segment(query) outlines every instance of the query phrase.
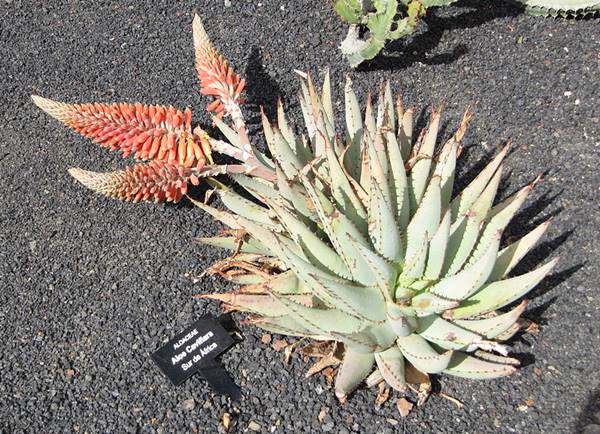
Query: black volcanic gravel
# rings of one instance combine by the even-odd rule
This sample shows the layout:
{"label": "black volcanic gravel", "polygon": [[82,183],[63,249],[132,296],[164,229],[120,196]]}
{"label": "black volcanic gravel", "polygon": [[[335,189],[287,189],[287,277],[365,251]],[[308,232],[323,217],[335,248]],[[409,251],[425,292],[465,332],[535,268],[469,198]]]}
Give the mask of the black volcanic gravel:
{"label": "black volcanic gravel", "polygon": [[[420,35],[392,45],[382,57],[352,74],[361,99],[384,78],[419,110],[443,100],[447,109],[442,137],[448,138],[467,104],[478,101],[476,117],[465,141],[470,146],[462,161],[461,174],[468,179],[480,160],[511,137],[517,147],[506,163],[511,172],[501,194],[507,195],[544,170],[547,176],[509,230],[515,236],[552,214],[556,219],[541,247],[526,259],[522,270],[560,254],[560,266],[535,292],[525,316],[541,323],[541,332],[514,340],[513,349],[526,365],[513,378],[480,382],[441,377],[438,386],[466,404],[462,410],[437,396],[402,420],[392,399],[379,410],[374,409],[375,390],[359,389],[343,407],[337,404],[323,377],[303,378],[306,362],[296,358],[286,367],[279,354],[260,341],[261,331],[244,327],[245,340],[225,355],[224,362],[245,396],[239,405],[215,394],[197,377],[174,389],[152,364],[149,354],[163,341],[205,312],[219,312],[216,304],[192,299],[192,295],[225,286],[217,279],[205,278],[194,284],[194,277],[225,252],[192,243],[195,236],[214,234],[219,228],[209,216],[187,205],[131,205],[100,197],[78,185],[65,171],[72,165],[99,171],[124,167],[126,162],[81,138],[36,108],[28,98],[32,93],[67,102],[124,101],[193,106],[197,122],[208,123],[193,67],[191,24],[194,11],[201,14],[215,45],[249,81],[247,113],[252,122],[253,141],[261,142],[256,116],[258,104],[271,111],[277,96],[282,94],[296,128],[302,127],[294,68],[318,73],[329,64],[335,84],[349,71],[337,48],[346,32],[326,1],[232,1],[228,8],[223,1],[83,2],[26,2],[3,0],[0,6],[0,118],[0,287],[0,433],[222,433],[221,416],[229,411],[235,423],[232,432],[270,432],[393,433],[465,432],[566,433],[597,429],[600,392],[600,307],[599,283],[600,177],[600,19],[564,20],[528,17],[502,1],[473,1],[430,12]],[[317,416],[323,408],[328,413],[321,423]],[[338,103],[342,94],[342,85],[335,87]]]}

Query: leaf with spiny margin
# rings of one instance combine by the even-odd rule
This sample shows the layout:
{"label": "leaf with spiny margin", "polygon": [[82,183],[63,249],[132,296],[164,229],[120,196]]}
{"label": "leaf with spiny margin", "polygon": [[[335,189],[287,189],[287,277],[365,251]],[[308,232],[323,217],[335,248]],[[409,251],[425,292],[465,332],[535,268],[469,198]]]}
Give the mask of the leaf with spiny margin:
{"label": "leaf with spiny margin", "polygon": [[278,128],[272,127],[263,112],[262,116],[263,130],[266,142],[273,157],[276,162],[283,170],[287,178],[294,178],[297,174],[299,169],[304,166],[298,157],[292,150]]}
{"label": "leaf with spiny margin", "polygon": [[[288,143],[293,145],[297,144],[296,138],[294,132],[289,126],[281,98],[278,98],[277,103],[277,125],[282,134]],[[292,149],[296,155],[300,155],[299,150],[296,148]]]}
{"label": "leaf with spiny margin", "polygon": [[469,298],[459,307],[452,310],[448,315],[452,318],[463,319],[483,314],[500,308],[514,301],[523,296],[536,286],[552,269],[559,259],[555,259],[536,269],[522,275],[507,279],[490,283],[485,286]]}
{"label": "leaf with spiny margin", "polygon": [[453,353],[452,349],[440,354],[432,348],[426,340],[417,333],[404,337],[399,337],[396,342],[404,357],[415,367],[419,370],[426,373],[439,373],[447,368]]}
{"label": "leaf with spiny margin", "polygon": [[333,131],[335,131],[335,119],[331,95],[331,86],[330,73],[329,68],[326,68],[324,76],[323,83],[321,91],[321,98],[324,114],[327,116],[329,125],[333,128]]}
{"label": "leaf with spiny margin", "polygon": [[314,86],[310,74],[307,74],[306,81],[301,78],[301,106],[307,127],[309,137],[315,157],[319,157],[324,155],[326,136],[327,132],[321,116],[318,102],[314,90]]}
{"label": "leaf with spiny margin", "polygon": [[230,174],[231,178],[237,183],[246,189],[250,193],[259,200],[263,200],[264,198],[273,199],[278,197],[277,191],[273,189],[273,185],[269,182],[265,181],[260,178],[241,174]]}
{"label": "leaf with spiny margin", "polygon": [[448,368],[443,371],[444,373],[458,377],[476,379],[489,379],[496,378],[513,374],[517,369],[513,366],[505,364],[500,364],[482,360],[478,358],[470,356],[461,352],[455,352],[453,355]]}
{"label": "leaf with spiny margin", "polygon": [[328,236],[330,241],[337,252],[344,260],[354,279],[362,284],[369,286],[376,280],[369,266],[360,255],[356,254],[352,255],[353,246],[348,237],[351,237],[362,245],[369,246],[368,242],[360,232],[347,217],[334,208],[330,201],[301,173],[300,175],[304,186],[314,204],[324,229]]}
{"label": "leaf with spiny margin", "polygon": [[482,224],[491,208],[495,196],[501,179],[502,168],[500,167],[477,199],[471,205],[469,209],[464,216],[459,217],[452,225],[443,272],[443,275],[448,276],[458,272],[463,266],[473,250],[478,240]]}
{"label": "leaf with spiny margin", "polygon": [[338,399],[342,401],[370,374],[373,368],[375,361],[373,353],[363,353],[355,351],[351,348],[347,348],[345,352],[343,360],[338,372],[335,383],[335,393]]}
{"label": "leaf with spiny margin", "polygon": [[[384,133],[378,129],[375,134],[375,138],[373,142],[372,148],[375,152],[385,180],[387,180],[389,176],[389,164],[386,149],[386,145],[384,141]],[[387,181],[385,185],[387,186]]]}
{"label": "leaf with spiny margin", "polygon": [[257,240],[251,237],[247,240],[241,240],[234,236],[218,236],[214,237],[203,237],[197,238],[197,241],[201,243],[234,251],[238,250],[243,253],[249,253],[265,255],[269,255],[271,252],[266,248]]}
{"label": "leaf with spiny margin", "polygon": [[285,335],[303,337],[316,335],[315,333],[303,326],[290,315],[285,315],[277,317],[262,317],[249,321],[252,324],[272,333],[276,333]]}
{"label": "leaf with spiny margin", "polygon": [[451,205],[453,221],[471,207],[480,196],[488,184],[492,179],[509,151],[511,147],[510,141],[477,176],[465,189],[452,200]]}
{"label": "leaf with spiny margin", "polygon": [[302,163],[306,163],[315,158],[311,150],[304,141],[296,137],[293,131],[289,126],[281,99],[278,99],[277,106],[277,123],[279,130],[294,153]]}
{"label": "leaf with spiny margin", "polygon": [[360,176],[361,149],[363,132],[363,127],[360,107],[356,96],[352,88],[352,82],[348,74],[346,81],[344,92],[345,102],[345,116],[349,147],[346,152],[344,160],[345,166],[352,177],[358,180]]}
{"label": "leaf with spiny margin", "polygon": [[411,153],[412,148],[413,134],[413,123],[414,109],[410,108],[404,112],[402,117],[401,122],[398,133],[398,141],[401,146],[401,154],[404,161],[408,160]]}
{"label": "leaf with spiny margin", "polygon": [[430,292],[448,299],[461,300],[467,298],[478,290],[487,280],[494,266],[500,245],[501,231],[498,231],[494,240],[489,245],[486,252],[476,261],[471,265],[466,267],[459,273],[446,277],[429,289]]}
{"label": "leaf with spiny margin", "polygon": [[358,179],[360,186],[366,191],[368,191],[370,187],[370,181],[371,177],[370,168],[370,164],[369,145],[364,140],[362,144],[360,165],[359,172],[360,170],[360,175]]}
{"label": "leaf with spiny margin", "polygon": [[362,325],[362,321],[353,316],[334,308],[328,309],[309,307],[294,302],[285,297],[273,293],[273,296],[277,298],[280,302],[287,307],[291,316],[301,325],[314,333],[327,335],[333,331],[341,333],[354,333],[360,330]]}
{"label": "leaf with spiny margin", "polygon": [[338,206],[351,221],[366,235],[367,233],[367,223],[366,225],[367,214],[360,199],[358,198],[348,180],[330,143],[326,143],[326,150],[327,160],[329,164],[329,171],[331,179],[331,188],[333,196]]}
{"label": "leaf with spiny margin", "polygon": [[414,310],[417,316],[426,316],[435,313],[441,313],[445,311],[456,307],[460,305],[459,301],[445,299],[434,294],[425,291],[415,296],[411,300],[411,306]]}
{"label": "leaf with spiny margin", "polygon": [[455,320],[452,322],[463,328],[480,334],[489,339],[495,338],[508,330],[516,323],[528,304],[526,300],[523,300],[519,305],[510,311],[489,318],[470,320]]}
{"label": "leaf with spiny margin", "polygon": [[328,278],[331,280],[338,280],[339,277],[317,267],[303,257],[298,256],[288,247],[281,244],[278,239],[278,248],[280,252],[280,257],[286,264],[296,275],[306,288],[316,296],[320,298],[331,307],[336,307],[336,303],[328,295],[323,289],[323,287],[314,276]]}
{"label": "leaf with spiny margin", "polygon": [[496,336],[495,339],[496,341],[501,342],[506,341],[512,338],[516,333],[520,331],[523,325],[524,324],[520,321],[519,321],[514,324],[508,329],[504,332]]}
{"label": "leaf with spiny margin", "polygon": [[490,353],[486,351],[482,350],[477,350],[472,354],[476,357],[486,361],[490,361],[494,363],[506,364],[507,365],[520,366],[520,361],[514,358],[502,356],[497,354]]}
{"label": "leaf with spiny margin", "polygon": [[347,348],[352,348],[359,352],[369,353],[383,351],[393,345],[397,336],[386,321],[380,325],[374,325],[368,326],[355,333],[346,333],[330,332],[331,337],[345,344]]}
{"label": "leaf with spiny margin", "polygon": [[240,196],[239,194],[228,190],[219,190],[219,196],[224,205],[231,211],[236,214],[261,224],[262,226],[276,231],[281,232],[283,228],[275,221],[270,217],[268,209]]}
{"label": "leaf with spiny margin", "polygon": [[[380,100],[379,107],[383,107],[382,114],[382,123],[377,125],[380,127],[385,125],[391,131],[396,131],[397,126],[396,125],[395,109],[394,105],[393,96],[391,89],[390,81],[388,79],[383,86],[383,91],[380,95]],[[378,122],[379,120],[379,110],[378,112]]]}
{"label": "leaf with spiny margin", "polygon": [[407,229],[407,256],[418,248],[424,234],[434,234],[439,227],[441,214],[440,189],[440,176],[433,176],[421,202],[409,223]]}
{"label": "leaf with spiny margin", "polygon": [[370,183],[371,178],[375,179],[386,199],[386,200],[391,201],[390,190],[388,184],[388,161],[385,149],[382,142],[383,140],[378,131],[376,134],[377,140],[371,142],[367,141],[365,148],[367,152],[367,156],[366,160],[368,164],[368,170],[364,171],[366,173],[361,173],[361,185],[364,177],[366,183],[365,190]]}
{"label": "leaf with spiny margin", "polygon": [[409,191],[409,197],[412,211],[416,210],[422,199],[425,193],[430,173],[441,116],[441,107],[437,109],[434,108],[430,124],[425,134],[423,142],[418,152],[417,156],[418,160],[411,169],[408,179]]}
{"label": "leaf with spiny margin", "polygon": [[413,332],[418,324],[416,319],[414,316],[414,311],[412,308],[403,306],[395,303],[391,301],[387,301],[385,304],[387,313],[386,316],[391,328],[393,329],[397,336],[408,336]]}
{"label": "leaf with spiny margin", "polygon": [[[329,142],[333,141],[335,134],[335,130],[333,126],[325,112],[322,102],[316,90],[314,82],[311,75],[309,74],[307,79],[309,96],[313,111],[316,117],[317,134],[323,138],[325,142]],[[315,151],[315,157],[319,157],[323,155],[322,153],[318,154]]]}
{"label": "leaf with spiny margin", "polygon": [[317,236],[314,231],[282,207],[272,203],[271,206],[280,220],[296,243],[302,250],[311,263],[327,270],[339,276],[347,279],[351,277],[351,274],[340,256],[326,243]]}
{"label": "leaf with spiny margin", "polygon": [[[274,292],[283,295],[290,295],[309,294],[310,292],[305,288],[303,286],[294,272],[290,270],[273,276],[255,288],[261,292],[267,291]],[[247,291],[251,291],[256,287],[246,287],[241,290]]]}
{"label": "leaf with spiny margin", "polygon": [[189,198],[193,204],[209,214],[214,218],[219,221],[233,229],[242,229],[238,222],[236,220],[236,216],[231,213],[217,209],[202,202]]}
{"label": "leaf with spiny margin", "polygon": [[373,112],[373,108],[371,95],[372,94],[368,93],[364,117],[364,128],[363,139],[366,143],[368,147],[373,145],[375,139],[376,129],[376,122],[375,117]]}
{"label": "leaf with spiny margin", "polygon": [[451,201],[454,184],[456,163],[458,151],[458,142],[452,139],[451,138],[445,145],[437,159],[434,174],[441,176],[441,197],[442,209],[447,209]]}
{"label": "leaf with spiny margin", "polygon": [[308,219],[316,223],[319,223],[319,218],[312,205],[312,200],[306,195],[306,191],[298,184],[286,179],[281,169],[278,166],[276,170],[277,176],[277,190],[282,197],[287,200],[289,204],[289,208],[293,208],[293,210]]}
{"label": "leaf with spiny margin", "polygon": [[[375,284],[380,288],[384,297],[389,301],[393,295],[394,285],[397,277],[397,273],[394,267],[385,259],[380,256],[370,248],[359,243],[355,239],[350,236],[349,241],[369,268],[369,276],[361,277],[366,283],[360,282],[368,286]],[[356,254],[351,256],[356,259]]]}
{"label": "leaf with spiny margin", "polygon": [[436,280],[439,278],[444,262],[450,232],[451,220],[451,213],[449,208],[444,215],[440,224],[429,244],[429,253],[426,266],[423,277],[427,280]]}
{"label": "leaf with spiny margin", "polygon": [[[251,312],[262,316],[275,317],[288,314],[288,309],[275,298],[268,294],[253,294],[235,293],[224,293],[200,295],[199,297],[217,300],[238,311],[247,312]],[[308,295],[288,296],[293,302],[305,304],[311,302],[312,296]]]}
{"label": "leaf with spiny margin", "polygon": [[426,264],[428,249],[428,233],[423,233],[420,240],[412,241],[409,238],[407,249],[405,256],[405,264],[399,280],[404,283],[408,280],[408,281],[420,278],[423,274]]}
{"label": "leaf with spiny margin", "polygon": [[487,246],[493,238],[495,233],[499,231],[503,231],[524,202],[533,188],[533,184],[523,188],[516,194],[492,208],[488,217],[487,222],[483,228],[479,241],[469,261],[472,262],[478,259],[483,253]]}
{"label": "leaf with spiny margin", "polygon": [[313,278],[319,283],[332,299],[339,301],[338,308],[343,309],[344,305],[350,306],[353,313],[370,321],[383,321],[386,317],[384,308],[385,304],[385,300],[380,290],[374,287],[360,286],[356,285],[352,282],[328,279],[324,277],[314,275]]}
{"label": "leaf with spiny margin", "polygon": [[295,243],[291,239],[284,235],[275,233],[252,221],[238,215],[231,214],[231,218],[236,228],[241,228],[246,231],[255,238],[261,241],[272,253],[275,256],[281,257],[281,246],[284,246],[303,259],[306,259],[303,253]]}
{"label": "leaf with spiny margin", "polygon": [[[212,120],[215,125],[221,132],[229,142],[232,145],[239,149],[243,149],[242,142],[237,132],[230,127],[218,117],[214,116],[213,115]],[[271,164],[271,168],[273,167]]]}
{"label": "leaf with spiny margin", "polygon": [[533,247],[543,235],[551,223],[551,219],[550,219],[539,225],[532,231],[517,241],[503,249],[498,255],[494,268],[491,273],[488,281],[494,281],[502,278],[509,274],[510,272]]}
{"label": "leaf with spiny margin", "polygon": [[406,389],[406,381],[404,375],[404,357],[398,347],[392,345],[390,348],[382,352],[374,353],[378,369],[386,383],[390,385],[394,389],[403,393]]}
{"label": "leaf with spiny margin", "polygon": [[410,210],[408,194],[408,184],[402,154],[399,145],[388,141],[387,147],[388,159],[390,167],[389,175],[391,179],[389,180],[390,196],[394,197],[393,203],[395,204],[395,209],[397,221],[397,226],[399,231],[404,231],[408,224],[410,216]]}
{"label": "leaf with spiny margin", "polygon": [[372,178],[370,192],[369,209],[368,232],[373,245],[382,256],[391,261],[398,262],[403,259],[403,248],[400,233],[396,228],[397,226],[394,212],[389,205],[389,201],[384,196],[376,181]]}
{"label": "leaf with spiny margin", "polygon": [[445,349],[460,350],[466,350],[471,344],[482,340],[482,336],[472,331],[470,331],[444,319],[437,315],[429,315],[418,319],[419,325],[417,333],[425,339]]}
{"label": "leaf with spiny margin", "polygon": [[[306,128],[310,142],[311,141],[312,143],[316,135],[316,126],[312,112],[312,108],[309,101],[308,90],[305,85],[304,80],[300,79],[301,86],[301,90],[298,95],[298,97],[300,104],[305,123]],[[317,156],[317,149],[315,149],[313,143],[313,153]]]}

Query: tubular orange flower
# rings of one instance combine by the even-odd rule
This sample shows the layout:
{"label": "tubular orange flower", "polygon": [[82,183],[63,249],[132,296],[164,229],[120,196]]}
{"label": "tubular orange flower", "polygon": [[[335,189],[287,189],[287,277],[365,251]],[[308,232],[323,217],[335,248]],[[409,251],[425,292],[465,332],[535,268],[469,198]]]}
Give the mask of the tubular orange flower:
{"label": "tubular orange flower", "polygon": [[139,163],[126,168],[126,170],[121,170],[105,173],[94,172],[76,168],[69,169],[69,173],[85,186],[101,194],[114,198],[131,202],[150,201],[158,202],[167,201],[178,202],[187,192],[189,182],[197,186],[199,180],[195,174],[196,170],[192,168],[188,168],[159,161],[153,161],[149,163]]}
{"label": "tubular orange flower", "polygon": [[[131,156],[138,161],[151,161],[151,164],[137,164],[125,170],[106,173],[89,172],[78,168],[70,170],[71,174],[86,186],[109,196],[129,201],[179,201],[187,190],[188,182],[197,183],[199,177],[209,177],[227,173],[245,173],[272,181],[275,175],[274,166],[270,160],[251,144],[240,107],[245,81],[239,77],[211,43],[199,17],[195,15],[193,28],[196,68],[201,86],[200,92],[215,98],[206,108],[214,115],[215,123],[233,143],[228,143],[212,138],[198,126],[192,131],[192,111],[188,108],[182,111],[170,106],[121,103],[101,103],[71,104],[55,101],[35,95],[31,97],[35,104],[50,115],[82,135],[109,150],[122,152],[123,157]],[[210,151],[214,147],[216,151],[238,160],[240,164],[214,165]],[[219,119],[226,115],[230,117],[232,131]]]}
{"label": "tubular orange flower", "polygon": [[124,158],[131,155],[138,160],[156,160],[168,163],[176,163],[186,167],[195,167],[200,169],[207,163],[204,149],[191,132],[192,111],[188,108],[183,111],[174,108],[155,105],[117,103],[109,104],[70,104],[58,102],[38,96],[31,97],[35,104],[50,115],[96,143],[111,150],[121,150]]}

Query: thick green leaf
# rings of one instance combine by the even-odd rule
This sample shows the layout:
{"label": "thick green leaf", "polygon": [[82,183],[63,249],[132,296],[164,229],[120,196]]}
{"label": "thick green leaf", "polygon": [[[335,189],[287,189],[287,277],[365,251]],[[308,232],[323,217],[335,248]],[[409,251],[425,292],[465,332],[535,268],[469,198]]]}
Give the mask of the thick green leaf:
{"label": "thick green leaf", "polygon": [[433,343],[445,349],[460,350],[466,350],[472,344],[481,340],[482,336],[445,320],[437,315],[429,315],[418,319],[419,325],[417,332],[420,336]]}
{"label": "thick green leaf", "polygon": [[269,255],[270,251],[261,244],[260,242],[253,238],[249,237],[246,239],[241,240],[234,236],[217,236],[213,237],[201,237],[196,239],[201,243],[234,251],[238,250],[243,253],[249,253],[265,255]]}
{"label": "thick green leaf", "polygon": [[352,177],[358,180],[360,176],[361,147],[363,132],[363,127],[360,107],[354,91],[352,89],[352,81],[348,74],[344,91],[345,101],[345,116],[349,147],[346,151],[344,158],[345,166]]}
{"label": "thick green leaf", "polygon": [[333,331],[341,333],[354,333],[361,330],[362,322],[354,316],[347,314],[337,309],[324,309],[305,306],[294,302],[283,296],[273,294],[288,310],[290,315],[301,325],[307,329],[317,334],[323,334],[328,335]]}
{"label": "thick green leaf", "polygon": [[398,134],[398,141],[401,146],[401,152],[403,160],[407,161],[410,155],[412,149],[413,135],[413,123],[414,109],[410,108],[404,112]]}
{"label": "thick green leaf", "polygon": [[446,250],[448,242],[451,222],[451,214],[450,210],[447,210],[438,228],[429,244],[429,254],[427,260],[427,264],[424,273],[424,279],[432,281],[439,278],[444,262]]}
{"label": "thick green leaf", "polygon": [[404,358],[398,347],[393,346],[382,352],[375,353],[375,359],[378,369],[386,383],[390,385],[394,389],[403,392],[406,390],[406,381],[404,375]]}
{"label": "thick green leaf", "polygon": [[402,242],[396,223],[394,211],[390,208],[389,204],[375,180],[372,180],[371,185],[369,207],[369,235],[372,242],[379,254],[391,261],[397,262],[401,260],[403,255],[403,249]]}
{"label": "thick green leaf", "polygon": [[486,252],[475,262],[458,273],[457,274],[446,277],[430,288],[430,292],[445,298],[456,300],[462,300],[468,297],[477,291],[487,280],[494,266],[499,249],[501,233],[499,231],[494,239],[489,245]]}
{"label": "thick green leaf", "polygon": [[441,107],[433,110],[431,121],[417,155],[419,159],[412,168],[409,178],[409,197],[411,205],[411,209],[416,209],[422,199],[426,189],[430,173],[441,116]]}
{"label": "thick green leaf", "polygon": [[498,154],[478,175],[463,191],[452,200],[451,204],[453,221],[468,210],[481,194],[484,190],[494,175],[511,148],[511,144],[509,142]]}
{"label": "thick green leaf", "polygon": [[443,271],[443,275],[448,276],[458,272],[463,266],[471,254],[478,240],[482,224],[491,208],[501,177],[503,167],[499,167],[480,195],[471,205],[469,209],[464,216],[460,216],[452,225],[444,267]]}
{"label": "thick green leaf", "polygon": [[479,291],[465,301],[462,305],[451,312],[452,318],[461,319],[477,316],[500,308],[514,301],[523,296],[539,283],[551,270],[557,262],[557,258],[536,269],[525,274],[504,280],[493,282],[486,285]]}
{"label": "thick green leaf", "polygon": [[236,214],[261,224],[263,226],[272,230],[281,231],[282,229],[281,225],[274,221],[269,214],[269,210],[249,200],[230,190],[222,190],[218,192],[221,200],[226,207],[231,211]]}
{"label": "thick green leaf", "polygon": [[509,312],[488,318],[472,320],[453,320],[454,323],[463,328],[480,334],[489,339],[492,339],[505,332],[511,328],[517,321],[527,305],[527,301],[525,300]]}
{"label": "thick green leaf", "polygon": [[533,247],[543,235],[551,223],[551,218],[540,225],[523,237],[505,248],[499,253],[493,270],[488,279],[489,282],[497,280],[507,276],[510,272]]}
{"label": "thick green leaf", "polygon": [[355,351],[351,348],[347,348],[335,382],[335,393],[338,399],[343,401],[372,371],[375,361],[373,353],[363,353]]}
{"label": "thick green leaf", "polygon": [[491,379],[506,376],[513,374],[516,370],[514,366],[489,362],[465,354],[461,352],[455,352],[448,368],[443,371],[444,373],[458,377],[476,379]]}
{"label": "thick green leaf", "polygon": [[453,353],[452,349],[441,354],[434,350],[424,338],[415,333],[405,337],[398,337],[397,344],[403,355],[414,367],[423,372],[428,373],[438,373],[446,369],[450,362]]}

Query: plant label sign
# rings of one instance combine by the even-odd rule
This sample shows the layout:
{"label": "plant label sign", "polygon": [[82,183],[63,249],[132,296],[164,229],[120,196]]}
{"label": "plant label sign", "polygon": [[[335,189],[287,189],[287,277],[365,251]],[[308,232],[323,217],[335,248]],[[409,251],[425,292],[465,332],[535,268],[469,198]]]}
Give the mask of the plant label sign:
{"label": "plant label sign", "polygon": [[222,394],[228,394],[235,399],[240,395],[239,390],[229,377],[227,373],[215,358],[225,351],[234,344],[234,340],[220,322],[209,316],[204,316],[178,334],[157,350],[151,356],[160,369],[171,381],[177,387],[197,372],[204,376],[211,386],[218,392]]}

